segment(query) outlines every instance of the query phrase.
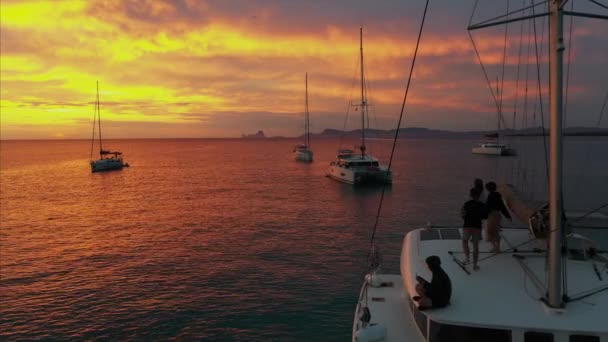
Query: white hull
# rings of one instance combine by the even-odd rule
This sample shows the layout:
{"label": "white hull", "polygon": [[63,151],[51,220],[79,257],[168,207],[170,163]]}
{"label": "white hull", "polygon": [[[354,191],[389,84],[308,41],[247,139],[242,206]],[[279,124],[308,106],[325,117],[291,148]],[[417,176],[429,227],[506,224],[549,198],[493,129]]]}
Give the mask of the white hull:
{"label": "white hull", "polygon": [[296,161],[311,162],[313,161],[313,152],[309,150],[304,150],[306,151],[295,151],[294,153],[294,157]]}
{"label": "white hull", "polygon": [[94,161],[90,162],[92,172],[108,171],[113,170],[117,170],[121,169],[129,164],[124,164],[122,159],[107,158],[109,159],[101,159]]}
{"label": "white hull", "polygon": [[482,143],[472,149],[472,153],[475,154],[491,155],[502,156],[516,156],[516,150],[508,147],[509,146],[505,144],[491,143]]}
{"label": "white hull", "polygon": [[472,149],[472,153],[475,154],[491,155],[502,156],[512,156],[516,154],[514,150],[513,149],[505,148],[492,148],[476,147]]}
{"label": "white hull", "polygon": [[357,185],[370,184],[388,184],[392,183],[392,171],[388,171],[384,168],[378,168],[374,169],[370,168],[346,168],[335,164],[330,166],[327,175],[331,178],[341,182]]}

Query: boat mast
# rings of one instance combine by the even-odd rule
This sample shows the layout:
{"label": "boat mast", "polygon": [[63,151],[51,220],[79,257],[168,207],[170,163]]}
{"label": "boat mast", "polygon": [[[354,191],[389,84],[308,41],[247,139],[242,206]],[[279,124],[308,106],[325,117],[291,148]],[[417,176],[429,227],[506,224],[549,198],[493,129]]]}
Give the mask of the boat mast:
{"label": "boat mast", "polygon": [[[496,143],[499,144],[500,142],[500,123],[502,115],[502,101],[499,101],[498,111],[498,115],[497,119],[498,123],[497,122]],[[500,91],[498,77],[496,79],[496,96],[498,100],[500,97]]]}
{"label": "boat mast", "polygon": [[102,156],[102,150],[103,152],[102,143],[101,127],[100,114],[100,107],[99,90],[98,79],[97,82],[97,112],[98,124],[99,134],[100,152],[100,156]]}
{"label": "boat mast", "polygon": [[310,149],[310,134],[309,119],[308,98],[308,88],[307,73],[306,71],[305,82],[306,86],[305,97],[305,146]]}
{"label": "boat mast", "polygon": [[360,29],[360,58],[361,64],[360,62],[361,76],[361,121],[362,125],[361,134],[361,144],[360,148],[362,156],[365,156],[365,152],[366,148],[365,143],[365,113],[366,103],[364,91],[364,70],[363,55],[363,51],[362,26]]}
{"label": "boat mast", "polygon": [[549,201],[550,223],[549,246],[549,265],[548,274],[549,278],[547,300],[549,306],[558,308],[563,306],[562,271],[562,240],[563,234],[562,211],[562,111],[563,53],[564,49],[563,38],[563,13],[560,4],[561,0],[551,0],[550,9],[550,87],[550,156],[549,179]]}

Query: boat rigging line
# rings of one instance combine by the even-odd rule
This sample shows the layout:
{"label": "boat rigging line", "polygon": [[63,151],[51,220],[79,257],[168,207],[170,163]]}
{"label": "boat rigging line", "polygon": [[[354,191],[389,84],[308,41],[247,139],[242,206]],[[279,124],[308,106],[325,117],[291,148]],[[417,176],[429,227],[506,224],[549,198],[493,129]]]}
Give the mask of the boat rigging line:
{"label": "boat rigging line", "polygon": [[[409,74],[403,99],[399,118],[393,142],[387,170],[388,173],[391,169],[391,168],[397,141],[402,121],[406,102],[408,95],[411,83],[413,73],[421,39],[422,33],[426,18],[429,2],[431,0],[426,0],[426,1],[418,34]],[[387,185],[383,183],[383,185],[374,225],[370,241],[370,248],[368,254],[367,260],[369,263],[369,258],[373,249],[377,229]]]}

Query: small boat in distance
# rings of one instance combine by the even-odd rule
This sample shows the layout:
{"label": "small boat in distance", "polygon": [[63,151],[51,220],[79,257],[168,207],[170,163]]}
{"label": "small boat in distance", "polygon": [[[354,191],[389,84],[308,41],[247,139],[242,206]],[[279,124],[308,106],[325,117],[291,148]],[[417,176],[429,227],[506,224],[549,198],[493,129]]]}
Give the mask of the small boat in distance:
{"label": "small boat in distance", "polygon": [[[122,152],[116,151],[104,150],[103,147],[101,129],[100,109],[99,88],[97,81],[97,94],[93,124],[93,132],[91,144],[91,159],[90,163],[92,172],[108,171],[113,170],[118,170],[129,166],[129,164],[123,162]],[[95,139],[96,123],[98,128],[99,150],[100,159],[96,160],[93,160],[93,150]]]}
{"label": "small boat in distance", "polygon": [[515,149],[509,148],[508,145],[504,144],[489,142],[479,143],[478,146],[472,148],[472,153],[475,154],[496,155],[499,156],[515,156],[516,154]]}
{"label": "small boat in distance", "polygon": [[345,183],[357,185],[368,184],[388,184],[392,183],[392,171],[385,166],[381,166],[376,158],[366,154],[365,135],[366,109],[368,105],[366,97],[363,58],[363,51],[362,28],[360,28],[360,51],[361,81],[361,103],[356,105],[360,108],[361,114],[361,144],[359,147],[361,154],[356,154],[353,150],[345,149],[339,150],[336,160],[330,163],[327,175],[331,178]]}
{"label": "small boat in distance", "polygon": [[245,139],[261,139],[266,138],[265,134],[264,134],[263,130],[259,130],[258,132],[254,134],[250,134],[246,135],[247,134],[242,134],[242,138]]}
{"label": "small boat in distance", "polygon": [[296,145],[293,151],[295,156],[295,160],[300,161],[309,162],[313,162],[313,153],[310,147],[310,125],[309,120],[308,97],[308,89],[307,72],[306,77],[305,106],[305,122],[304,143]]}
{"label": "small boat in distance", "polygon": [[[472,153],[475,154],[491,155],[500,156],[514,156],[517,154],[515,149],[510,147],[506,144],[500,142],[500,138],[501,120],[503,119],[502,112],[502,101],[498,104],[497,117],[497,131],[494,133],[486,134],[485,138],[491,139],[488,141],[479,143],[474,147],[472,149]],[[498,79],[497,84],[496,90],[497,98],[500,91],[498,84]]]}

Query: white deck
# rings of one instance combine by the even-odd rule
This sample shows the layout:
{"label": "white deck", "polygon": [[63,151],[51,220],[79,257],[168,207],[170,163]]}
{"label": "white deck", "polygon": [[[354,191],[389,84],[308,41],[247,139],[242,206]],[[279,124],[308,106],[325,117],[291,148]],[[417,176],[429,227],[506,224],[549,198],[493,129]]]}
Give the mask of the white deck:
{"label": "white deck", "polygon": [[[419,332],[413,320],[411,311],[408,306],[408,299],[406,299],[401,276],[381,274],[376,276],[376,280],[386,283],[392,283],[393,287],[373,287],[366,284],[362,287],[360,298],[361,303],[365,303],[370,310],[371,316],[370,325],[381,324],[386,328],[387,335],[384,341],[392,342],[403,341],[411,342],[424,341],[423,337]],[[358,341],[355,337],[356,332],[362,327],[358,317],[361,308],[360,304],[356,307],[356,315],[353,326],[353,341]],[[367,291],[367,302],[365,299],[364,291]]]}
{"label": "white deck", "polygon": [[[386,330],[386,341],[425,341],[416,324],[409,306],[414,302],[409,300],[415,293],[416,273],[430,281],[431,275],[425,264],[426,256],[437,255],[442,259],[442,266],[451,279],[453,292],[450,305],[445,308],[420,311],[428,320],[441,324],[510,330],[512,342],[524,341],[524,332],[551,332],[555,342],[567,342],[572,334],[590,335],[597,336],[601,342],[608,342],[608,290],[597,293],[582,300],[569,302],[563,310],[548,309],[539,299],[542,295],[513,255],[525,256],[523,261],[541,282],[545,282],[545,253],[530,252],[535,248],[544,248],[544,241],[531,240],[526,229],[506,229],[502,230],[503,242],[502,250],[518,245],[518,252],[496,254],[480,253],[480,271],[473,271],[470,265],[466,266],[469,275],[453,260],[450,251],[460,260],[464,260],[460,239],[447,239],[447,233],[441,234],[442,229],[435,229],[438,239],[420,240],[420,234],[428,229],[420,229],[409,233],[404,240],[401,261],[401,275],[376,274],[374,283],[392,283],[392,286],[372,287],[365,282],[362,288],[353,323],[353,341],[357,341],[356,336],[362,325],[360,318],[362,306],[368,306],[371,314],[370,324],[382,325]],[[601,277],[601,281],[593,268],[593,260],[579,261],[567,260],[568,294],[571,298],[590,290],[605,288],[608,284],[608,265],[595,261]],[[489,251],[489,243],[481,241],[480,252]],[[462,231],[458,228],[451,228],[452,233]]]}
{"label": "white deck", "polygon": [[[442,266],[451,279],[453,289],[451,305],[442,309],[424,311],[431,320],[450,324],[512,329],[516,327],[523,330],[548,331],[584,332],[608,338],[608,291],[604,291],[578,301],[568,303],[562,313],[551,312],[538,300],[542,295],[524,271],[513,254],[525,256],[524,261],[541,282],[545,283],[545,253],[525,253],[536,247],[544,248],[544,242],[535,240],[518,247],[519,253],[504,253],[480,261],[481,270],[475,271],[469,266],[470,275],[466,274],[452,258],[448,251],[462,251],[461,240],[420,240],[420,229],[407,235],[404,242],[401,263],[401,270],[410,296],[415,295],[415,273],[429,280],[431,275],[424,262],[429,255],[438,255],[442,261]],[[601,273],[602,281],[598,278],[591,261],[581,261],[567,260],[568,296],[575,297],[583,292],[608,286],[608,269],[605,264],[595,262]],[[523,243],[530,240],[528,230],[503,230],[503,249]],[[480,252],[489,251],[489,242],[480,242]],[[463,253],[454,253],[455,257],[464,260]],[[479,259],[486,258],[491,254],[482,253]]]}

